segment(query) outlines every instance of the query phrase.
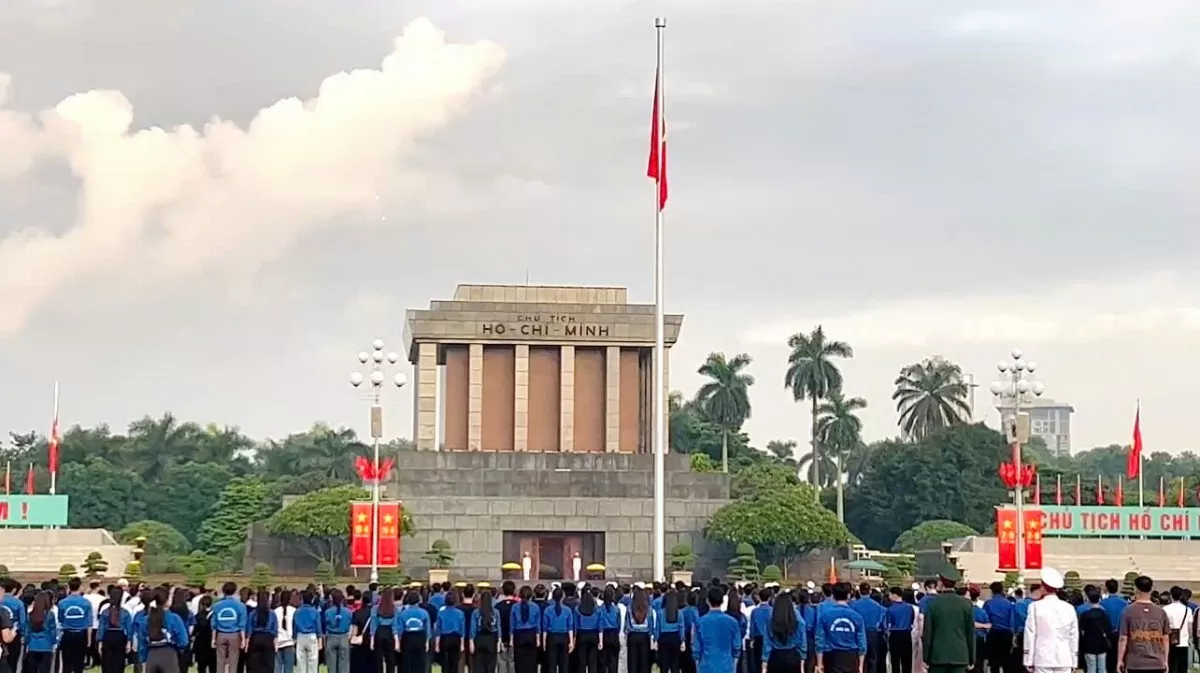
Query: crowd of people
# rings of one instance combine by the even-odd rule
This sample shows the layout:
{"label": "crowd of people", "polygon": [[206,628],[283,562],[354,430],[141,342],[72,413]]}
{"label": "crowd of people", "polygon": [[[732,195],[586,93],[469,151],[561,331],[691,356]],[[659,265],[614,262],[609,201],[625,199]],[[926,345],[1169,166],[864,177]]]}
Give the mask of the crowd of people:
{"label": "crowd of people", "polygon": [[80,673],[95,665],[104,673],[187,673],[194,666],[198,673],[317,673],[322,663],[329,673],[431,673],[436,665],[442,673],[652,673],[766,673],[1012,673],[1084,670],[1088,673],[1187,673],[1189,644],[1199,636],[1191,594],[1177,586],[1159,595],[1148,577],[1138,577],[1132,602],[1120,594],[1115,580],[1077,592],[1064,592],[1062,576],[1049,568],[1028,592],[993,583],[986,601],[977,587],[961,586],[951,570],[921,585],[880,589],[869,584],[832,583],[784,588],[776,584],[735,583],[622,585],[569,582],[518,587],[510,580],[494,590],[488,583],[400,587],[357,587],[254,590],[227,582],[216,591],[184,587],[69,582],[23,585],[13,579],[0,584],[0,673]]}

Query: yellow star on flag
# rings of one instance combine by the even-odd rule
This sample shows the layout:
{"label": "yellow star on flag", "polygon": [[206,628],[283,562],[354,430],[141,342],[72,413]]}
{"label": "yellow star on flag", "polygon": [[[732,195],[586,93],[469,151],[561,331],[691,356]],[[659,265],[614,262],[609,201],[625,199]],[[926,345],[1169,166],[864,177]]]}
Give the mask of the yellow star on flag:
{"label": "yellow star on flag", "polygon": [[368,521],[368,516],[364,513],[359,513],[357,517],[358,522],[360,523],[364,523]]}
{"label": "yellow star on flag", "polygon": [[383,521],[386,524],[391,524],[393,521],[393,516],[389,514],[384,516]]}

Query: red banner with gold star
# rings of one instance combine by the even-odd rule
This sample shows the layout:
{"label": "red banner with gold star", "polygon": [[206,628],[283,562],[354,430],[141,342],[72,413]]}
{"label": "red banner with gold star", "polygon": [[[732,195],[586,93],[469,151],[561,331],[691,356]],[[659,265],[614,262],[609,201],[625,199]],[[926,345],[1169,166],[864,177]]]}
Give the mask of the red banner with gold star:
{"label": "red banner with gold star", "polygon": [[379,567],[397,567],[400,562],[400,537],[401,521],[400,502],[380,502],[379,507],[379,556],[378,563]]}
{"label": "red banner with gold star", "polygon": [[1026,569],[1039,570],[1043,568],[1043,544],[1042,511],[1036,507],[1023,510],[1025,541],[1024,553]]}
{"label": "red banner with gold star", "polygon": [[351,567],[370,567],[372,563],[372,502],[352,502],[350,516],[349,557]]}
{"label": "red banner with gold star", "polygon": [[1017,566],[1017,546],[1018,542],[1017,529],[1017,518],[1015,508],[997,508],[997,526],[996,524],[998,547],[998,570],[1002,572],[1015,571]]}

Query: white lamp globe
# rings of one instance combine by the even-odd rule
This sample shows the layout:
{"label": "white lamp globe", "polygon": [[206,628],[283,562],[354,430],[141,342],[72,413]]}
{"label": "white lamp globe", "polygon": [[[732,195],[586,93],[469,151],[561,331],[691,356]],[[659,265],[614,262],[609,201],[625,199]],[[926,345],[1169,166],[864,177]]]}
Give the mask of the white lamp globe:
{"label": "white lamp globe", "polygon": [[396,387],[403,387],[407,382],[407,378],[404,373],[396,373],[393,379],[393,382]]}
{"label": "white lamp globe", "polygon": [[392,352],[388,352],[386,358],[388,362],[392,364],[396,364],[399,360],[399,354],[393,351]]}
{"label": "white lamp globe", "polygon": [[1033,372],[1038,368],[1035,362],[1030,361],[1026,363],[1026,370],[1029,372]]}
{"label": "white lamp globe", "polygon": [[354,372],[350,375],[349,380],[352,386],[357,387],[361,385],[364,381],[363,375],[359,372]]}
{"label": "white lamp globe", "polygon": [[382,351],[384,347],[384,341],[381,339],[375,339],[373,342],[373,349],[377,351]]}
{"label": "white lamp globe", "polygon": [[990,390],[993,395],[999,395],[1003,393],[1005,388],[1004,384],[998,382],[993,382],[990,386]]}
{"label": "white lamp globe", "polygon": [[376,351],[372,353],[372,360],[376,363],[382,363],[386,355],[381,351]]}
{"label": "white lamp globe", "polygon": [[1008,372],[1009,368],[1009,363],[1002,361],[997,364],[997,370],[1002,373]]}
{"label": "white lamp globe", "polygon": [[367,363],[369,359],[369,354],[365,351],[360,351],[357,356],[360,363]]}
{"label": "white lamp globe", "polygon": [[1023,371],[1026,367],[1026,363],[1022,360],[1016,360],[1014,363],[1014,367],[1016,371]]}
{"label": "white lamp globe", "polygon": [[1011,357],[1015,360],[1019,359],[1023,357],[1023,352],[1018,348],[1013,348],[1011,352]]}
{"label": "white lamp globe", "polygon": [[1044,393],[1045,386],[1042,382],[1039,381],[1032,384],[1032,390],[1033,394],[1040,396]]}
{"label": "white lamp globe", "polygon": [[1025,393],[1029,391],[1030,385],[1028,381],[1022,380],[1017,382],[1016,387],[1018,393]]}
{"label": "white lamp globe", "polygon": [[382,384],[384,379],[384,374],[380,371],[376,370],[371,373],[370,378],[372,384],[377,386]]}

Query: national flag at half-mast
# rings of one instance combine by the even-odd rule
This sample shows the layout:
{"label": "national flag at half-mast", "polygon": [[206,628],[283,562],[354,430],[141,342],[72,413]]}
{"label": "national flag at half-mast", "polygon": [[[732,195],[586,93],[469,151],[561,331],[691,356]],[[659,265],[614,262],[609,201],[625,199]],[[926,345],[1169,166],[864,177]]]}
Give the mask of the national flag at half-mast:
{"label": "national flag at half-mast", "polygon": [[31,462],[27,473],[26,482],[26,495],[34,495],[36,488],[35,465]]}
{"label": "national flag at half-mast", "polygon": [[655,180],[658,188],[658,208],[660,212],[665,206],[668,196],[666,129],[665,112],[663,101],[662,72],[661,67],[656,69],[653,107],[652,108],[652,125],[650,137],[650,147],[647,176]]}
{"label": "national flag at half-mast", "polygon": [[1131,479],[1138,478],[1141,472],[1141,466],[1143,450],[1143,443],[1140,425],[1140,400],[1139,400],[1135,417],[1135,422],[1133,427],[1132,442],[1127,458],[1126,475]]}
{"label": "national flag at half-mast", "polygon": [[49,440],[49,449],[48,464],[50,479],[50,487],[49,491],[52,495],[56,493],[57,485],[57,477],[59,465],[60,442],[59,427],[59,386],[56,380],[54,387],[54,400],[52,424]]}

